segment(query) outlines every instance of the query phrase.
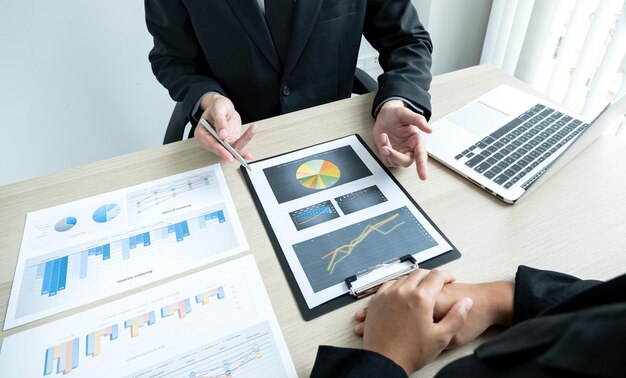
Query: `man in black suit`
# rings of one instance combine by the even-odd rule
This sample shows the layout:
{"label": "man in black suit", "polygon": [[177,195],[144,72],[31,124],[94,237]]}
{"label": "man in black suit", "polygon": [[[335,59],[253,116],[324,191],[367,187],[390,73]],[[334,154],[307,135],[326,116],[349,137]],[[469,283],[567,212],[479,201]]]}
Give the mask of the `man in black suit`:
{"label": "man in black suit", "polygon": [[[431,114],[429,90],[432,45],[429,36],[420,23],[410,0],[233,0],[208,1],[187,0],[145,0],[146,21],[155,45],[149,56],[155,76],[167,88],[174,101],[182,101],[184,110],[190,120],[204,118],[215,127],[221,137],[231,143],[246,159],[251,157],[243,148],[257,130],[254,122],[242,135],[242,124],[349,97],[351,92],[362,33],[380,53],[379,61],[385,72],[378,78],[379,89],[372,106],[372,114],[376,119],[374,128],[375,140],[383,160],[387,166],[409,166],[415,160],[419,177],[426,179],[426,151],[419,133],[431,131],[427,122]],[[233,157],[202,128],[197,128],[194,133],[204,148],[232,162]]]}
{"label": "man in black suit", "polygon": [[443,272],[419,270],[393,283],[386,283],[373,298],[367,310],[357,313],[356,334],[363,336],[363,350],[321,346],[311,376],[404,377],[420,369],[437,356],[444,348],[461,345],[473,339],[494,323],[513,326],[496,338],[478,347],[473,354],[450,363],[438,373],[438,377],[623,377],[626,370],[626,274],[606,282],[582,280],[565,274],[519,266],[514,282],[497,282],[481,284],[456,284],[451,274]]}

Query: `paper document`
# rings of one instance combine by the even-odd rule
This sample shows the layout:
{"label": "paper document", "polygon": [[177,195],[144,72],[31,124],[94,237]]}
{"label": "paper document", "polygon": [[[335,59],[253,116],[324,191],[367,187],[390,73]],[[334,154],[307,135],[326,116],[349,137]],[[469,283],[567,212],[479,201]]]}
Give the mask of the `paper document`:
{"label": "paper document", "polygon": [[345,279],[353,275],[361,274],[380,264],[388,263],[408,254],[414,256],[418,263],[450,251],[452,247],[418,209],[414,202],[390,176],[355,135],[252,163],[253,172],[246,172],[260,207],[280,248],[277,252],[284,255],[309,309],[316,307],[348,292]]}
{"label": "paper document", "polygon": [[4,326],[4,330],[128,290],[249,249],[220,165],[211,166],[27,214],[23,236]]}
{"label": "paper document", "polygon": [[63,319],[7,337],[3,342],[0,354],[0,376],[5,377],[205,377],[295,377],[296,373],[253,257],[247,256]]}

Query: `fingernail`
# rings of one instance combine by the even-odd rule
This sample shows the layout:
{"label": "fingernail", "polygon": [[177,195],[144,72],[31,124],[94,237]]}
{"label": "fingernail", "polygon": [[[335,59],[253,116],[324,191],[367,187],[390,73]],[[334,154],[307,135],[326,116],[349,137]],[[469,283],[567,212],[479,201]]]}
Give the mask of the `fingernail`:
{"label": "fingernail", "polygon": [[389,156],[391,153],[388,149],[384,148],[381,151],[382,154],[386,156]]}
{"label": "fingernail", "polygon": [[364,316],[365,315],[365,311],[362,309],[360,310],[358,310],[355,314],[355,316],[360,317]]}
{"label": "fingernail", "polygon": [[228,133],[226,129],[221,129],[219,133],[219,137],[222,139],[225,139],[229,137]]}
{"label": "fingernail", "polygon": [[463,302],[463,307],[468,311],[472,308],[473,304],[473,302],[471,298],[465,298]]}

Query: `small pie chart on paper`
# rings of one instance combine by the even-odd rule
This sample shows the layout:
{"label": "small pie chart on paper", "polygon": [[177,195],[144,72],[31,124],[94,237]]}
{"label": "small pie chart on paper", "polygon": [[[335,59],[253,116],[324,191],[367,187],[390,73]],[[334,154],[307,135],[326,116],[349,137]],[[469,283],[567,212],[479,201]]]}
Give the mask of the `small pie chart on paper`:
{"label": "small pie chart on paper", "polygon": [[118,216],[121,210],[119,204],[107,204],[100,207],[93,212],[92,218],[95,222],[100,223],[105,223],[114,219]]}
{"label": "small pie chart on paper", "polygon": [[329,188],[330,187],[337,183],[341,175],[341,172],[338,166],[332,162],[328,160],[317,159],[308,161],[299,166],[296,172],[296,178],[302,186],[306,188],[316,190]]}
{"label": "small pie chart on paper", "polygon": [[69,216],[71,217],[66,217],[60,220],[56,223],[54,227],[55,231],[60,232],[64,232],[69,230],[73,228],[77,223],[77,219],[74,217]]}

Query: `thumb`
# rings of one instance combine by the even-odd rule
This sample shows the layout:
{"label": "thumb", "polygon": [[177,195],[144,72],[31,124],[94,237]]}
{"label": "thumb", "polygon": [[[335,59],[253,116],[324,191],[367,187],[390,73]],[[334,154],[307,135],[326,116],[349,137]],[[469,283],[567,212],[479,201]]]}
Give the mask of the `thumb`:
{"label": "thumb", "polygon": [[457,333],[461,330],[467,320],[468,314],[473,304],[473,300],[469,298],[465,298],[456,302],[448,312],[444,318],[440,320],[438,324],[442,331],[448,335],[450,340]]}

